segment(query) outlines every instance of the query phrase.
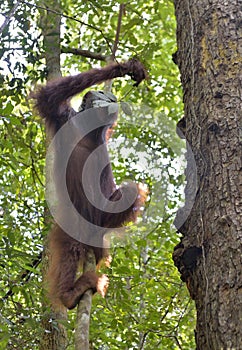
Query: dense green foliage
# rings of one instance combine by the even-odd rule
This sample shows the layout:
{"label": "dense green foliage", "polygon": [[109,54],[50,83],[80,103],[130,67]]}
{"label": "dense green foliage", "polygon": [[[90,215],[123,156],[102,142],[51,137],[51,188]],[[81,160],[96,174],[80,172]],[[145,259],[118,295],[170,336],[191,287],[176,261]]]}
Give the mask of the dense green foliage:
{"label": "dense green foliage", "polygon": [[[108,272],[111,281],[107,298],[94,297],[90,337],[94,349],[192,349],[194,345],[192,340],[193,326],[193,306],[173,264],[171,256],[178,237],[172,225],[175,213],[182,201],[183,164],[182,157],[183,145],[175,133],[175,125],[182,113],[181,94],[177,67],[172,61],[172,55],[175,51],[175,22],[172,1],[130,1],[126,6],[122,20],[121,33],[116,56],[120,61],[137,55],[149,70],[149,80],[137,89],[133,89],[130,79],[114,81],[113,90],[119,100],[130,104],[121,103],[120,122],[109,146],[117,184],[128,178],[148,184],[150,189],[149,202],[143,216],[136,225],[130,226],[130,232],[121,239],[114,239],[112,253],[113,257],[112,266]],[[40,321],[42,312],[41,305],[41,271],[40,256],[44,239],[49,228],[46,224],[44,187],[45,141],[44,128],[35,114],[27,97],[34,84],[44,81],[46,74],[43,42],[40,27],[41,18],[39,11],[40,1],[19,2],[14,13],[14,1],[2,0],[1,5],[0,28],[0,79],[1,87],[0,110],[1,184],[0,207],[1,214],[0,253],[0,271],[1,275],[0,290],[0,349],[37,349],[41,332]],[[112,1],[79,1],[63,0],[61,4],[62,22],[62,51],[79,48],[106,56],[110,55],[116,32],[119,4]],[[68,53],[60,55],[64,75],[88,69],[92,66],[101,66],[99,61]],[[75,310],[70,313],[68,327],[71,336],[75,319]],[[73,349],[71,340],[68,349]],[[9,17],[9,23],[2,24]]]}

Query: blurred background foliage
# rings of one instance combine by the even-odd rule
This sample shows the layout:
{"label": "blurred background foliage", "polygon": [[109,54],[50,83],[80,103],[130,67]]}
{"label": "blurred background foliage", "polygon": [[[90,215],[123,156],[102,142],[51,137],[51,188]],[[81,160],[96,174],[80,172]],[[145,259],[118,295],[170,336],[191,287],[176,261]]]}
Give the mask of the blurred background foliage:
{"label": "blurred background foliage", "polygon": [[[113,81],[113,91],[121,104],[119,124],[109,144],[114,173],[117,183],[130,179],[148,184],[150,191],[149,199],[143,215],[124,237],[114,238],[111,251],[113,256],[111,268],[105,271],[110,276],[110,285],[106,299],[94,296],[90,337],[92,349],[193,349],[194,307],[172,261],[172,252],[179,239],[172,223],[177,209],[181,206],[184,182],[184,144],[176,135],[176,123],[182,116],[182,95],[177,67],[171,59],[176,50],[175,30],[176,26],[172,1],[138,1],[131,0],[125,6],[116,58],[119,62],[137,56],[149,70],[149,80],[134,89],[130,78]],[[46,216],[45,187],[45,162],[46,142],[44,126],[34,112],[28,96],[35,85],[45,81],[47,74],[44,57],[46,48],[43,44],[42,33],[45,3],[41,1],[12,1],[2,0],[0,7],[0,122],[1,172],[0,217],[0,349],[37,349],[41,332],[42,302],[41,275],[41,254],[44,240],[49,229]],[[116,33],[120,1],[61,0],[54,9],[50,7],[50,15],[61,14],[61,60],[62,74],[66,75],[106,65],[105,60],[98,60],[73,53],[73,49],[82,49],[105,58],[110,56]],[[73,349],[72,337],[75,321],[75,311],[71,311],[67,326],[70,336],[69,349]],[[80,104],[80,97],[74,99],[74,106]]]}

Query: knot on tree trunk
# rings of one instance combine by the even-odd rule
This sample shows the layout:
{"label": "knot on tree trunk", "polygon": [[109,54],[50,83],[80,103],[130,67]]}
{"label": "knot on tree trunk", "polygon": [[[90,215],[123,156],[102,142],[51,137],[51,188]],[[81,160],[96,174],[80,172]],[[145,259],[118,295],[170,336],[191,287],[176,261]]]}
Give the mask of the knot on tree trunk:
{"label": "knot on tree trunk", "polygon": [[174,249],[173,256],[173,260],[175,265],[178,269],[181,275],[181,280],[186,283],[192,299],[194,299],[194,292],[192,286],[193,276],[193,272],[195,269],[197,265],[199,257],[202,255],[202,248],[197,246],[185,247],[183,243],[181,241]]}

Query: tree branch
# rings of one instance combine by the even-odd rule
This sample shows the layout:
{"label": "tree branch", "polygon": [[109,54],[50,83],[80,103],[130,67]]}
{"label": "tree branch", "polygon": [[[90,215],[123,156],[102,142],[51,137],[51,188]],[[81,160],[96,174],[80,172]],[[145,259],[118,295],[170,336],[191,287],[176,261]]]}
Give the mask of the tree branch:
{"label": "tree branch", "polygon": [[117,26],[116,35],[112,51],[112,60],[116,59],[115,58],[115,55],[118,47],[120,34],[122,21],[122,17],[124,12],[125,6],[126,5],[122,3],[121,5],[120,3],[119,11],[118,22]]}
{"label": "tree branch", "polygon": [[75,55],[79,55],[80,56],[85,57],[102,61],[106,61],[107,57],[104,55],[89,51],[90,50],[78,49],[66,47],[62,47],[61,49],[61,53],[70,53]]}
{"label": "tree branch", "polygon": [[18,7],[22,1],[21,0],[19,1],[14,5],[9,14],[5,19],[3,23],[0,28],[0,33],[2,33],[5,28],[9,23],[11,19],[11,17],[13,17]]}
{"label": "tree branch", "polygon": [[[84,294],[78,305],[75,332],[75,350],[89,350],[89,329],[91,310],[93,291],[89,289]],[[86,252],[83,269],[83,273],[90,271],[96,271],[96,261],[94,253],[92,249],[90,249]]]}
{"label": "tree branch", "polygon": [[[24,284],[28,282],[30,278],[32,273],[33,273],[33,269],[36,269],[38,265],[39,265],[42,260],[42,253],[43,252],[39,253],[37,257],[33,260],[29,266],[30,268],[28,271],[27,267],[21,274],[19,278],[20,282],[21,280],[23,284]],[[9,289],[7,293],[1,298],[1,300],[5,300],[9,298],[9,297],[14,295],[14,293],[12,289]]]}
{"label": "tree branch", "polygon": [[[115,39],[112,50],[112,54],[111,56],[106,58],[106,60],[107,64],[108,64],[112,63],[115,59],[115,55],[118,47],[119,40],[121,28],[122,18],[122,14],[123,16],[125,5],[120,3],[119,12],[117,27]],[[107,80],[105,83],[104,87],[104,91],[107,92],[111,92],[112,88],[112,80]]]}
{"label": "tree branch", "polygon": [[62,17],[65,18],[75,21],[89,28],[99,32],[102,36],[106,42],[106,43],[112,53],[112,49],[108,38],[104,35],[103,30],[95,26],[78,19],[74,16],[70,16],[63,13],[59,11],[54,10],[48,7],[41,6],[29,3],[28,1],[24,1],[22,0],[22,2],[31,7],[33,7],[47,11]]}

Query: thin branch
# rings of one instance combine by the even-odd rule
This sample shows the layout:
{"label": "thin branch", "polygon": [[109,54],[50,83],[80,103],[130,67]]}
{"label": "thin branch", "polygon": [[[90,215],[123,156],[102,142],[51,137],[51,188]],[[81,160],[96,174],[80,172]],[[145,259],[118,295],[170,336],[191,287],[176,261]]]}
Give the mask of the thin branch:
{"label": "thin branch", "polygon": [[[122,18],[124,11],[125,4],[120,4],[119,11],[119,13],[117,27],[115,39],[112,50],[112,54],[109,58],[108,56],[105,63],[110,64],[115,60],[115,56],[118,46],[120,34],[122,21]],[[112,80],[107,80],[105,83],[104,87],[104,91],[107,92],[111,92],[112,90]]]}
{"label": "thin branch", "polygon": [[107,56],[93,52],[92,52],[88,50],[80,49],[71,48],[67,47],[62,47],[61,49],[61,53],[70,53],[76,55],[77,55],[85,57],[102,61],[106,61],[107,57]]}
{"label": "thin branch", "polygon": [[115,58],[115,55],[118,47],[120,34],[122,21],[122,17],[124,13],[125,5],[126,4],[122,4],[124,3],[120,4],[119,13],[118,22],[117,26],[116,35],[113,47],[112,54],[112,60],[116,59]]}
{"label": "thin branch", "polygon": [[99,32],[102,36],[106,42],[106,43],[112,53],[112,48],[109,42],[109,39],[104,35],[103,30],[95,26],[80,20],[75,17],[67,15],[58,11],[51,9],[48,7],[41,6],[34,4],[32,4],[26,1],[21,1],[25,4],[31,7],[33,7],[44,10],[48,12],[50,12],[62,17],[65,18],[75,21],[89,28]]}
{"label": "thin branch", "polygon": [[[33,273],[32,269],[38,268],[36,267],[41,263],[42,259],[42,253],[43,252],[39,253],[37,257],[31,262],[30,269],[26,268],[21,274],[19,278],[20,282],[21,280],[23,284],[24,284],[28,282],[30,278],[32,273]],[[9,289],[7,293],[1,298],[2,301],[7,299],[11,296],[15,294],[14,293],[12,289]]]}
{"label": "thin branch", "polygon": [[14,6],[11,10],[9,14],[5,19],[5,20],[1,26],[0,29],[0,34],[2,33],[5,28],[9,23],[11,19],[11,17],[13,17],[17,9],[20,4],[21,2],[22,4],[22,0],[19,0]]}
{"label": "thin branch", "polygon": [[[84,294],[78,304],[76,324],[75,331],[75,350],[89,350],[89,329],[91,313],[91,309],[92,301],[93,291],[89,289]],[[96,261],[93,249],[86,250],[85,258],[83,266],[83,273],[90,271],[96,271]]]}

